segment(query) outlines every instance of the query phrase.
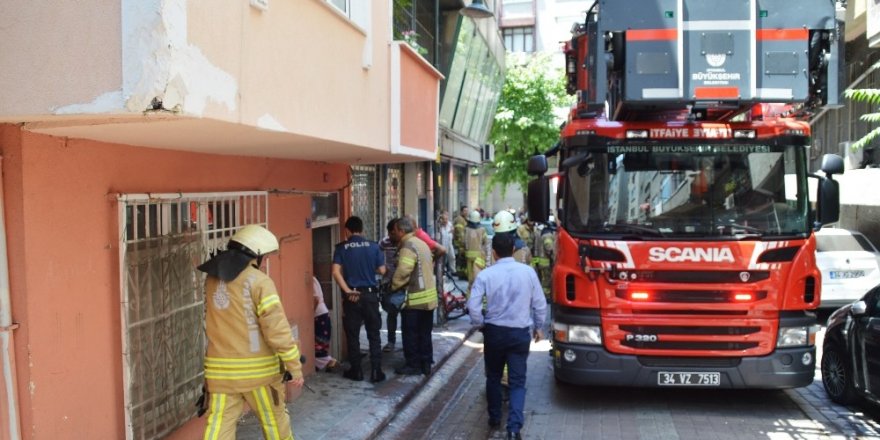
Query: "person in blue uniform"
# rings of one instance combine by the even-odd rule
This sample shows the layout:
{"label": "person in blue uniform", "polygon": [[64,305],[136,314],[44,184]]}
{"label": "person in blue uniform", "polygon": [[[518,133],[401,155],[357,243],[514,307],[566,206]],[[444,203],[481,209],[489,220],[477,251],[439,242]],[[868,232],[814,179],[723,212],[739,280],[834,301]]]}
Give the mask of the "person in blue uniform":
{"label": "person in blue uniform", "polygon": [[347,240],[336,245],[333,258],[332,274],[343,295],[343,326],[347,341],[350,368],[344,372],[344,377],[356,381],[363,380],[359,337],[361,325],[365,326],[369,343],[371,370],[370,380],[374,383],[383,381],[386,377],[381,368],[381,342],[380,338],[381,320],[379,309],[379,284],[376,275],[384,275],[386,270],[383,255],[377,243],[366,239],[363,234],[363,222],[358,216],[351,216],[345,223],[345,229],[349,236]]}
{"label": "person in blue uniform", "polygon": [[[509,373],[509,410],[506,427],[509,439],[520,439],[526,390],[525,385],[530,342],[542,339],[547,305],[540,283],[535,272],[531,267],[513,260],[515,237],[511,234],[499,233],[493,237],[492,246],[496,263],[480,272],[473,284],[467,306],[472,325],[481,327],[484,335],[484,354],[489,424],[491,428],[499,428],[501,423],[502,399],[501,377],[506,363]],[[486,301],[485,317],[483,313],[484,297]]]}

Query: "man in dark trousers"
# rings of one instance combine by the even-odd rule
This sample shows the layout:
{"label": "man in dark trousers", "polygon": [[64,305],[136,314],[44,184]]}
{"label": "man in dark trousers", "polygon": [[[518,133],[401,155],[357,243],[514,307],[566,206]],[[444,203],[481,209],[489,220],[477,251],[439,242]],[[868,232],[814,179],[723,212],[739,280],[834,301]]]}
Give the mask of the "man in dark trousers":
{"label": "man in dark trousers", "polygon": [[[472,324],[481,327],[484,335],[484,354],[489,424],[491,428],[499,428],[501,423],[502,395],[501,380],[505,363],[508,367],[509,385],[509,412],[506,426],[508,439],[521,439],[520,431],[524,423],[523,414],[526,391],[525,387],[527,362],[531,340],[539,341],[542,337],[547,305],[541,286],[534,269],[513,259],[515,236],[501,233],[494,236],[492,242],[496,263],[480,272],[473,284],[467,306]],[[486,301],[485,317],[483,313],[484,297]]]}
{"label": "man in dark trousers", "polygon": [[439,305],[431,253],[427,245],[414,234],[416,227],[410,219],[403,217],[396,224],[397,235],[400,240],[397,267],[392,278],[391,291],[406,289],[406,297],[401,314],[402,318],[402,332],[405,364],[394,371],[398,374],[407,375],[430,374],[433,357],[432,331],[433,323],[433,310]]}
{"label": "man in dark trousers", "polygon": [[381,320],[379,309],[379,289],[376,274],[385,275],[384,257],[376,242],[368,241],[363,235],[363,222],[359,217],[351,216],[345,223],[345,228],[349,235],[347,240],[337,245],[333,257],[332,274],[343,295],[343,325],[346,336],[348,349],[348,357],[351,367],[344,373],[344,377],[356,381],[363,380],[359,337],[361,325],[365,325],[370,348],[371,373],[370,380],[375,383],[383,381],[386,377],[381,368],[381,342],[380,338]]}

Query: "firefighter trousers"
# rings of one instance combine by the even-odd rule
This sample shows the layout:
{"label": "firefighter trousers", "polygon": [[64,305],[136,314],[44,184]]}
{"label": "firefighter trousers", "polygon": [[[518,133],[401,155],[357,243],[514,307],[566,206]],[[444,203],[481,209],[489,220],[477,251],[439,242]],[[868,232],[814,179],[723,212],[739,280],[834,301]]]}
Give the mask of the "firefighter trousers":
{"label": "firefighter trousers", "polygon": [[210,393],[210,405],[207,415],[207,424],[203,440],[235,440],[237,423],[243,411],[245,400],[260,421],[265,439],[270,440],[294,440],[286,406],[284,392],[284,384],[279,381],[253,390],[249,392],[224,394],[220,393]]}

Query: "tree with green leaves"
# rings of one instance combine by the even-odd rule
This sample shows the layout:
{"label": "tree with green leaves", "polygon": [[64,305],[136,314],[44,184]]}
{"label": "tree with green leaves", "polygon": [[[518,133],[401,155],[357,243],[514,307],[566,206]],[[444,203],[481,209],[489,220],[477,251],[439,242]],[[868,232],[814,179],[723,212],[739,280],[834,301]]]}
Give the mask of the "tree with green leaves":
{"label": "tree with green leaves", "polygon": [[[844,92],[845,97],[857,102],[866,102],[872,105],[880,105],[880,89],[849,89]],[[861,138],[852,144],[851,148],[853,151],[861,149],[869,144],[880,135],[880,126],[876,126]],[[860,120],[870,123],[877,124],[880,120],[880,112],[872,112],[860,116]]]}
{"label": "tree with green leaves", "polygon": [[529,177],[526,172],[526,163],[531,156],[547,150],[556,142],[559,136],[559,127],[563,119],[560,115],[560,108],[566,108],[572,100],[565,93],[565,79],[562,67],[556,68],[550,65],[551,59],[547,54],[526,55],[509,53],[506,59],[508,67],[493,126],[488,140],[495,145],[495,162],[489,165],[491,172],[486,191],[490,191],[497,185],[501,186],[502,196],[506,191],[509,184],[518,184],[522,188],[526,187]]}

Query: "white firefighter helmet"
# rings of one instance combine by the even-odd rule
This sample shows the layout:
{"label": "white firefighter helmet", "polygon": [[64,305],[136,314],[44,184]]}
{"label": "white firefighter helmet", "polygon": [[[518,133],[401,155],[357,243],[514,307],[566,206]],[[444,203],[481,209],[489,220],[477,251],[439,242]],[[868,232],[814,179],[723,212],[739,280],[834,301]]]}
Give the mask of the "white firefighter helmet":
{"label": "white firefighter helmet", "polygon": [[241,245],[257,257],[265,255],[279,250],[279,243],[276,237],[269,231],[260,225],[252,224],[243,227],[233,235],[229,242],[235,242]]}
{"label": "white firefighter helmet", "polygon": [[469,212],[468,217],[468,221],[475,223],[479,223],[481,220],[481,216],[480,212],[476,210],[473,210]]}
{"label": "white firefighter helmet", "polygon": [[496,233],[502,233],[516,230],[517,225],[513,216],[509,211],[503,210],[497,213],[494,218],[493,224],[493,228]]}

